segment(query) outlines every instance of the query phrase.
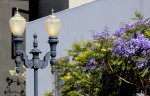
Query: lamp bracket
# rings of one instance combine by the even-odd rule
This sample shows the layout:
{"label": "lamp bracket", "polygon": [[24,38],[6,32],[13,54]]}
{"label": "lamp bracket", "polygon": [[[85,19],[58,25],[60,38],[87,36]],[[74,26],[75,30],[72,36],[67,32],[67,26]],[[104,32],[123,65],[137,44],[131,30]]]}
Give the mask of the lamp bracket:
{"label": "lamp bracket", "polygon": [[16,70],[18,74],[20,70],[20,66],[22,59],[24,62],[24,66],[25,64],[26,68],[37,69],[43,69],[47,67],[48,63],[51,53],[52,52],[47,52],[44,57],[43,60],[41,60],[39,59],[39,55],[41,52],[38,48],[37,50],[38,45],[37,36],[36,34],[34,34],[33,38],[34,36],[33,47],[35,47],[31,50],[30,54],[34,55],[33,56],[33,57],[32,59],[28,59],[28,57],[25,52],[21,49],[21,45],[22,45],[23,38],[19,36],[18,38],[18,36],[14,37],[14,39],[16,50],[16,60],[15,58],[16,64]]}

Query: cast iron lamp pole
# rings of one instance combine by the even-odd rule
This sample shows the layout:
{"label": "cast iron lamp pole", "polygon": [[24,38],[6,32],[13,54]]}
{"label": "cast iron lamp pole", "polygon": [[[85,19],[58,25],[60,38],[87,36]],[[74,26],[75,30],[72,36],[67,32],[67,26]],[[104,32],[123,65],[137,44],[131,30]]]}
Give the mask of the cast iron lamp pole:
{"label": "cast iron lamp pole", "polygon": [[[56,54],[56,46],[58,42],[58,38],[57,37],[60,31],[61,24],[60,20],[56,18],[57,17],[53,14],[53,10],[52,13],[45,23],[47,34],[48,32],[49,38],[48,42],[50,46],[50,51],[46,53],[46,54],[42,60],[39,59],[39,53],[41,53],[42,52],[38,49],[36,48],[38,47],[37,36],[38,35],[34,34],[33,48],[30,53],[34,56],[33,57],[32,59],[28,59],[28,57],[22,49],[23,36],[22,36],[25,30],[26,25],[26,21],[19,13],[17,7],[17,11],[15,15],[9,21],[11,30],[14,36],[13,37],[13,41],[15,45],[15,53],[16,72],[19,73],[20,71],[20,67],[21,61],[24,61],[24,64],[26,68],[29,68],[34,69],[34,96],[38,96],[38,69],[43,69],[47,67],[50,56],[51,56],[50,65],[51,63],[52,69],[52,74],[54,71],[54,67],[56,64],[56,58],[55,60]],[[58,96],[58,94],[54,94],[57,96]],[[56,81],[56,78],[55,79]]]}

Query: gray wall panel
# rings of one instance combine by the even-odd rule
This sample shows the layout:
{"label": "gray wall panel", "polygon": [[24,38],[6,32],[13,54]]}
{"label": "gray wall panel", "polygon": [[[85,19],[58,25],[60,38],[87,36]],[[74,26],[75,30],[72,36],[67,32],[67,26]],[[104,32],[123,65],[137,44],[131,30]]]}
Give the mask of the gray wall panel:
{"label": "gray wall panel", "polygon": [[143,0],[143,13],[146,18],[149,17],[150,17],[150,8],[149,3],[150,5],[150,0]]}
{"label": "gray wall panel", "polygon": [[[22,82],[25,81],[20,78],[21,77],[16,77],[12,76],[9,74],[9,70],[14,70],[15,68],[15,62],[16,61],[12,60],[11,55],[11,32],[9,24],[9,20],[12,16],[12,9],[13,7],[17,7],[17,6],[22,9],[27,10],[28,10],[28,1],[23,1],[7,0],[0,0],[0,96],[8,96],[8,95],[12,96],[17,95],[15,96],[20,96],[21,90],[20,86],[17,86],[17,84],[13,82],[14,83],[9,86],[8,87],[8,82],[6,82],[6,78],[9,77],[9,78],[14,80],[14,81],[18,79]],[[29,17],[25,14],[23,14],[20,12],[22,16],[26,16],[27,17],[26,20]],[[21,73],[23,71],[25,71],[21,69]],[[6,90],[6,95],[5,93]]]}
{"label": "gray wall panel", "polygon": [[107,26],[113,31],[114,31],[118,28],[121,23],[128,23],[133,21],[130,19],[134,17],[134,12],[137,10],[141,12],[142,12],[142,6],[143,6],[141,2],[143,0],[108,0],[108,6],[107,4],[108,8],[107,10],[108,16],[108,24]]}

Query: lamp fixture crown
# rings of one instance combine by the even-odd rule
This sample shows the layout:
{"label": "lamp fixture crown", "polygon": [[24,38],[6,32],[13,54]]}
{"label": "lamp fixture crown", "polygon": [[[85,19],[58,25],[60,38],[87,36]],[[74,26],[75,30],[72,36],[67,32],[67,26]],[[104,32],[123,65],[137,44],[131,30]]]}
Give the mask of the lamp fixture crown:
{"label": "lamp fixture crown", "polygon": [[45,22],[45,24],[46,30],[50,38],[51,37],[58,37],[58,35],[60,31],[61,26],[61,22],[60,19],[57,18],[54,13],[54,11],[52,8],[52,13],[49,17]]}
{"label": "lamp fixture crown", "polygon": [[11,31],[12,31],[13,35],[18,36],[22,36],[25,30],[26,25],[26,21],[25,18],[20,15],[18,11],[19,10],[18,6],[16,10],[17,11],[15,15],[11,18],[10,18],[9,22]]}

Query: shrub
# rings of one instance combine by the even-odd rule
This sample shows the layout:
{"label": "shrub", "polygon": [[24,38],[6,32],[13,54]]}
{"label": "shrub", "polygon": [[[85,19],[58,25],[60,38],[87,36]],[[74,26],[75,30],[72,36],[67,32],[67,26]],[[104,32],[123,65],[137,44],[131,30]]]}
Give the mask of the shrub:
{"label": "shrub", "polygon": [[63,81],[60,92],[61,92],[62,96],[134,96],[138,93],[143,92],[145,96],[147,96],[149,88],[150,78],[149,68],[150,62],[150,19],[145,19],[137,12],[135,12],[137,17],[132,19],[137,20],[137,21],[123,26],[117,31],[112,35],[110,37],[109,30],[105,29],[102,34],[94,32],[92,41],[86,41],[76,42],[72,45],[72,49],[67,50],[68,55],[73,59],[70,61],[67,59],[63,59],[58,62],[58,66],[56,66],[57,71],[59,71],[60,81]]}

